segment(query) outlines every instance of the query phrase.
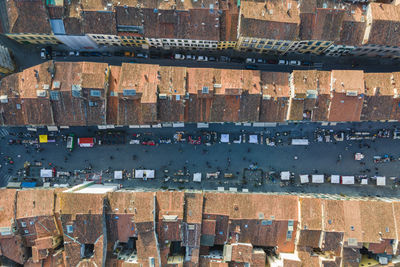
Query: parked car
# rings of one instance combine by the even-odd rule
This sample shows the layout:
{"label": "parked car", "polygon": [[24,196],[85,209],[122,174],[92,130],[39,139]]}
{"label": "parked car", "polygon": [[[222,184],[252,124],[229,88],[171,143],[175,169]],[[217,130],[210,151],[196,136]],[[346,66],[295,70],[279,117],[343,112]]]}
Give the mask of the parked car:
{"label": "parked car", "polygon": [[265,64],[266,62],[266,60],[262,59],[260,59],[260,58],[255,61],[259,64]]}
{"label": "parked car", "polygon": [[301,65],[306,66],[311,66],[314,64],[312,62],[308,61],[303,61],[302,60]]}
{"label": "parked car", "polygon": [[42,48],[40,54],[41,59],[46,59],[47,58],[46,55],[46,49],[44,48]]}
{"label": "parked car", "polygon": [[62,51],[53,51],[52,54],[53,57],[63,57],[67,55],[66,52]]}
{"label": "parked car", "polygon": [[181,54],[175,54],[174,58],[178,60],[184,60],[185,59],[185,55]]}
{"label": "parked car", "polygon": [[136,57],[139,58],[148,58],[148,54],[144,53],[138,53]]}
{"label": "parked car", "polygon": [[165,53],[167,54],[163,54],[163,58],[169,59],[173,59],[174,57],[175,56],[171,53]]}
{"label": "parked car", "polygon": [[194,55],[189,55],[191,54],[187,55],[186,54],[186,59],[189,60],[196,60],[196,56]]}
{"label": "parked car", "polygon": [[259,68],[257,66],[252,64],[249,64],[245,66],[245,69],[252,70],[256,70]]}
{"label": "parked car", "polygon": [[126,51],[124,53],[125,58],[126,57],[134,57],[135,56],[134,52]]}
{"label": "parked car", "polygon": [[272,59],[270,59],[266,61],[268,65],[269,64],[278,64],[278,60]]}
{"label": "parked car", "polygon": [[278,64],[281,65],[287,65],[290,63],[286,60],[279,60]]}
{"label": "parked car", "polygon": [[198,56],[197,61],[208,61],[208,57],[206,56]]}
{"label": "parked car", "polygon": [[291,60],[289,63],[290,65],[299,66],[301,65],[301,62],[298,60]]}
{"label": "parked car", "polygon": [[154,59],[161,58],[161,53],[157,52],[150,52],[150,58]]}
{"label": "parked car", "polygon": [[101,55],[101,53],[99,52],[89,52],[89,55],[93,57],[100,57]]}
{"label": "parked car", "polygon": [[255,63],[256,61],[256,59],[252,58],[246,58],[246,63]]}
{"label": "parked car", "polygon": [[221,62],[229,62],[232,60],[230,58],[225,56],[221,56],[220,59]]}
{"label": "parked car", "polygon": [[210,56],[208,60],[211,61],[215,61],[218,59],[214,58],[216,57]]}
{"label": "parked car", "polygon": [[231,62],[237,63],[241,63],[244,61],[240,58],[233,57],[232,59],[231,57]]}

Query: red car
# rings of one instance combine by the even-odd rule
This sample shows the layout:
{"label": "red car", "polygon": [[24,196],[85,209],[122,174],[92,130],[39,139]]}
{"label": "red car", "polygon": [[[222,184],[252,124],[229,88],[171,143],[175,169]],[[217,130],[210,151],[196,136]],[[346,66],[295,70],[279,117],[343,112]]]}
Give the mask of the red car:
{"label": "red car", "polygon": [[199,145],[201,144],[201,137],[196,138],[198,139],[193,139],[190,135],[188,138],[188,140],[190,144]]}
{"label": "red car", "polygon": [[155,146],[155,142],[151,140],[152,141],[144,141],[141,143],[142,145]]}

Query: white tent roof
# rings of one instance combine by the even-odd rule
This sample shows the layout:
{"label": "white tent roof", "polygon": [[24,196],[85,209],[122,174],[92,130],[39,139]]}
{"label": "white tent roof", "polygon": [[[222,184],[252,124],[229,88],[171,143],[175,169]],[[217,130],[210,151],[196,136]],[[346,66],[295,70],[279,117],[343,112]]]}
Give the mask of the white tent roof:
{"label": "white tent roof", "polygon": [[249,138],[249,143],[253,143],[257,144],[258,142],[258,136],[256,135],[250,135]]}
{"label": "white tent roof", "polygon": [[354,184],[354,176],[342,176],[342,184]]}
{"label": "white tent roof", "polygon": [[362,185],[367,185],[368,183],[368,179],[362,179],[361,182]]}
{"label": "white tent roof", "polygon": [[305,183],[309,183],[309,175],[308,174],[306,175],[300,175],[300,180],[302,184]]}
{"label": "white tent roof", "polygon": [[281,180],[290,180],[290,172],[288,171],[285,171],[281,172]]}
{"label": "white tent roof", "polygon": [[194,173],[193,176],[193,181],[196,182],[201,182],[202,178],[202,174],[200,173]]}
{"label": "white tent roof", "polygon": [[324,175],[312,175],[312,183],[324,183]]}
{"label": "white tent roof", "polygon": [[155,178],[155,171],[153,170],[135,170],[135,178],[141,178],[141,179],[145,178],[149,179],[150,178]]}
{"label": "white tent roof", "polygon": [[338,184],[340,183],[340,175],[331,175],[331,183]]}
{"label": "white tent roof", "polygon": [[386,184],[386,177],[383,177],[379,176],[381,177],[376,177],[378,187],[379,186],[385,186]]}
{"label": "white tent roof", "polygon": [[229,143],[229,134],[221,134],[221,142],[224,143]]}
{"label": "white tent roof", "polygon": [[114,171],[114,179],[122,179],[122,171]]}
{"label": "white tent roof", "polygon": [[40,172],[40,177],[47,178],[53,177],[52,169],[41,169]]}

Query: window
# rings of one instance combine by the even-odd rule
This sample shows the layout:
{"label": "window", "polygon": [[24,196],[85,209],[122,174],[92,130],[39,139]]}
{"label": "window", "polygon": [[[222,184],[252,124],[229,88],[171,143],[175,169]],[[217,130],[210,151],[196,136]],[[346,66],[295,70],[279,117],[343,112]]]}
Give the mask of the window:
{"label": "window", "polygon": [[90,107],[94,107],[99,105],[98,104],[97,102],[89,101],[89,103],[88,103]]}
{"label": "window", "polygon": [[30,225],[34,225],[34,221],[30,221]]}
{"label": "window", "polygon": [[21,104],[16,104],[16,109],[20,110],[21,108]]}
{"label": "window", "polygon": [[25,234],[29,234],[29,231],[25,229],[24,232]]}
{"label": "window", "polygon": [[51,100],[55,100],[55,101],[59,100],[59,91],[50,91],[50,98]]}
{"label": "window", "polygon": [[314,44],[318,46],[321,45],[322,42],[317,42],[318,43]]}
{"label": "window", "polygon": [[101,91],[99,90],[91,90],[90,93],[91,96],[96,97],[101,97]]}
{"label": "window", "polygon": [[136,94],[136,90],[134,89],[124,89],[123,91],[123,95],[126,96],[135,96]]}
{"label": "window", "polygon": [[21,222],[21,227],[27,227],[27,226],[26,222]]}
{"label": "window", "polygon": [[65,226],[67,227],[67,232],[68,234],[73,233],[73,227],[74,226],[70,225]]}
{"label": "window", "polygon": [[203,94],[208,94],[209,92],[209,88],[207,86],[203,86],[202,91]]}

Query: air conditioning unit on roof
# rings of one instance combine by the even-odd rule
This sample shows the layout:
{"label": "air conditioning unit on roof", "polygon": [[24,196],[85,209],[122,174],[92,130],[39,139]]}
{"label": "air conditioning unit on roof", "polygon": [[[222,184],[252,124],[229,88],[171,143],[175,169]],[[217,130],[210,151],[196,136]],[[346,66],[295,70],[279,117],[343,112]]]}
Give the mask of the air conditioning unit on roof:
{"label": "air conditioning unit on roof", "polygon": [[6,95],[1,95],[0,98],[0,102],[3,103],[8,103],[8,96]]}
{"label": "air conditioning unit on roof", "polygon": [[346,92],[346,96],[357,96],[358,94],[358,92],[356,91],[347,90]]}
{"label": "air conditioning unit on roof", "polygon": [[46,97],[46,91],[44,90],[37,90],[37,97]]}

